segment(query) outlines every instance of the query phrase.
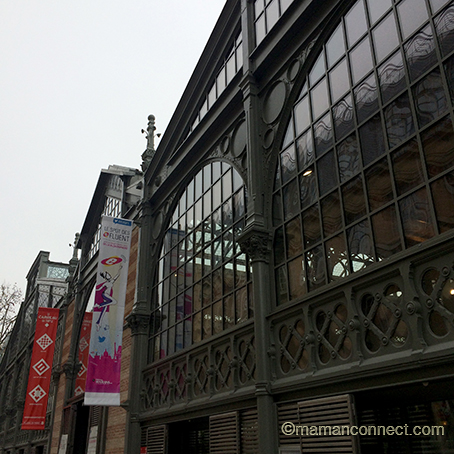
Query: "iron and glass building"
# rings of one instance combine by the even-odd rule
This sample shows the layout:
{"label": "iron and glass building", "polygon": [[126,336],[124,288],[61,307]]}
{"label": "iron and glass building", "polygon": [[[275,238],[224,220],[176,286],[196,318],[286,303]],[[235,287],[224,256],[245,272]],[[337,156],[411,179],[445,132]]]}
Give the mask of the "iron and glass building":
{"label": "iron and glass building", "polygon": [[[146,164],[144,196],[141,212],[136,302],[129,320],[133,336],[126,451],[138,453],[145,445],[151,453],[211,453],[390,452],[453,452],[454,434],[454,242],[454,2],[445,0],[358,0],[352,1],[228,0],[161,142]],[[445,427],[444,435],[433,433],[418,436],[356,435],[344,437],[285,435],[281,429],[283,422],[307,425],[413,425]]]}

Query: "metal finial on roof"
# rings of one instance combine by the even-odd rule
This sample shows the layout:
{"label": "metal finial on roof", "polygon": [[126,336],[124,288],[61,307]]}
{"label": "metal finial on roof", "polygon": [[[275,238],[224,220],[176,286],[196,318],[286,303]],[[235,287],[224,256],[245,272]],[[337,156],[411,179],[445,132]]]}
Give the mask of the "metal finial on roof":
{"label": "metal finial on roof", "polygon": [[155,134],[156,129],[155,124],[155,116],[151,114],[148,117],[148,123],[147,130],[142,129],[142,133],[146,133],[147,143],[147,148],[142,155],[142,159],[143,161],[142,165],[142,169],[144,172],[155,155],[155,151],[154,138],[156,137],[160,137],[161,133]]}

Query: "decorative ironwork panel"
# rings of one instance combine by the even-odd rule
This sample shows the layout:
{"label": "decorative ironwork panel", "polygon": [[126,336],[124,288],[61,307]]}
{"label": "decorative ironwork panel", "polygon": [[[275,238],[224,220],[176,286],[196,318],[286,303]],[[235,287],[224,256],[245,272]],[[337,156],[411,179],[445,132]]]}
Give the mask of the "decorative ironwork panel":
{"label": "decorative ironwork panel", "polygon": [[250,325],[246,333],[242,330],[241,334],[231,334],[220,339],[216,344],[206,346],[166,360],[154,367],[147,370],[144,374],[144,382],[142,394],[142,407],[144,411],[166,406],[171,406],[183,402],[190,403],[198,399],[220,393],[230,393],[241,387],[254,385],[256,364],[254,340]]}

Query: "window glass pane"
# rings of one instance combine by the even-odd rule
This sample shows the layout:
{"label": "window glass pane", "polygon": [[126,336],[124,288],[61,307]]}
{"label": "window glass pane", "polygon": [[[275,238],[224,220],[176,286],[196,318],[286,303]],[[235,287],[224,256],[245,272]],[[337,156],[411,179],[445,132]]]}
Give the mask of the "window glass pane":
{"label": "window glass pane", "polygon": [[348,230],[347,233],[350,256],[352,271],[355,272],[359,271],[374,262],[373,244],[370,229],[368,220],[361,222]]}
{"label": "window glass pane", "polygon": [[382,206],[393,199],[393,191],[387,158],[385,158],[373,165],[370,169],[365,172],[365,176],[368,192],[368,197],[370,209],[372,211]]}
{"label": "window glass pane", "polygon": [[365,38],[350,54],[350,60],[353,78],[353,82],[356,83],[370,71],[371,71],[373,67],[372,56],[370,46],[369,38]]}
{"label": "window glass pane", "polygon": [[299,257],[288,263],[288,268],[289,281],[290,293],[290,298],[291,300],[302,296],[307,293],[307,286],[304,265],[304,261],[303,257]]}
{"label": "window glass pane", "polygon": [[326,284],[325,269],[325,263],[323,250],[323,246],[319,246],[306,253],[307,273],[308,278],[309,290],[314,290]]}
{"label": "window glass pane", "polygon": [[414,124],[408,95],[406,92],[385,109],[385,119],[388,137],[388,143],[390,148],[392,148],[408,138],[414,131]]}
{"label": "window glass pane", "polygon": [[397,192],[399,195],[403,194],[409,190],[422,183],[424,178],[423,174],[418,145],[416,140],[412,140],[399,149],[392,153],[392,160]]}
{"label": "window glass pane", "polygon": [[294,180],[286,186],[285,186],[283,190],[284,208],[284,216],[285,220],[289,219],[296,215],[300,210],[298,198],[299,198],[297,184],[296,180]]}
{"label": "window glass pane", "polygon": [[283,227],[279,227],[275,232],[274,240],[273,244],[274,256],[274,264],[278,264],[282,263],[285,259],[284,248],[285,247],[284,240],[284,234]]}
{"label": "window glass pane", "polygon": [[326,45],[326,50],[328,63],[328,67],[332,67],[339,59],[339,58],[345,54],[345,49],[344,36],[342,24],[339,25],[328,41]]}
{"label": "window glass pane", "polygon": [[378,103],[378,94],[377,85],[376,81],[375,74],[371,74],[371,76],[364,81],[356,88],[354,93],[355,97],[357,117],[359,122],[361,122],[367,118],[377,110],[379,106]]}
{"label": "window glass pane", "polygon": [[292,142],[294,138],[293,121],[293,115],[289,122],[286,132],[284,136],[284,141],[283,139],[282,147],[286,147],[288,145]]}
{"label": "window glass pane", "polygon": [[437,69],[431,73],[415,86],[413,92],[416,106],[416,110],[419,124],[422,127],[441,116],[448,111],[448,104],[439,69]]}
{"label": "window glass pane", "polygon": [[443,7],[449,0],[430,0],[430,2],[432,9],[433,13],[435,13]]}
{"label": "window glass pane", "polygon": [[353,112],[352,99],[351,95],[349,94],[333,108],[333,114],[335,130],[336,138],[338,140],[345,136],[347,134],[351,132],[354,126],[353,116]]}
{"label": "window glass pane", "polygon": [[235,54],[232,54],[229,58],[226,63],[226,71],[227,83],[228,85],[233,78],[236,73]]}
{"label": "window glass pane", "polygon": [[409,247],[420,243],[434,236],[434,228],[430,212],[430,207],[425,188],[424,188],[408,196],[400,201],[399,204],[402,220],[406,245]]}
{"label": "window glass pane", "polygon": [[373,32],[374,43],[376,59],[377,63],[381,62],[388,54],[396,48],[399,43],[394,14],[391,13],[385,20],[381,22],[378,26]]}
{"label": "window glass pane", "polygon": [[291,179],[297,175],[297,169],[295,153],[295,148],[293,143],[289,148],[281,153],[280,158],[281,162],[282,180],[283,184],[287,183]]}
{"label": "window glass pane", "polygon": [[392,5],[391,0],[367,0],[369,12],[370,19],[372,24],[374,24]]}
{"label": "window glass pane", "polygon": [[245,191],[241,190],[234,194],[234,222],[236,222],[245,215],[245,209],[244,192]]}
{"label": "window glass pane", "polygon": [[330,115],[329,113],[314,125],[314,138],[316,153],[318,157],[322,154],[332,146],[333,134]]}
{"label": "window glass pane", "polygon": [[446,79],[447,79],[449,87],[451,99],[453,104],[454,104],[454,57],[451,57],[445,64]]}
{"label": "window glass pane", "polygon": [[309,108],[308,97],[305,97],[302,101],[295,106],[294,110],[294,114],[296,131],[296,135],[300,134],[309,126],[310,122],[310,117]]}
{"label": "window glass pane", "polygon": [[267,26],[268,31],[275,25],[279,18],[279,7],[278,0],[274,0],[267,6],[266,10]]}
{"label": "window glass pane", "polygon": [[330,282],[346,276],[349,274],[349,265],[347,257],[347,253],[346,249],[345,242],[343,235],[339,235],[326,242],[326,248],[327,264]]}
{"label": "window glass pane", "polygon": [[224,319],[224,329],[226,329],[232,326],[234,326],[235,322],[235,309],[234,298],[232,294],[224,299],[223,305]]}
{"label": "window glass pane", "polygon": [[266,35],[265,20],[265,16],[263,13],[257,21],[256,20],[255,27],[256,45],[258,45],[263,39]]}
{"label": "window glass pane", "polygon": [[222,93],[225,88],[226,84],[225,73],[225,67],[223,67],[218,75],[216,79],[217,90],[218,96]]}
{"label": "window glass pane", "polygon": [[428,14],[425,3],[425,0],[404,0],[397,6],[402,33],[404,40],[428,19]]}
{"label": "window glass pane", "polygon": [[334,233],[341,229],[343,225],[341,208],[340,207],[340,200],[338,191],[335,191],[322,200],[321,204],[323,224],[323,231],[325,236],[329,236]]}
{"label": "window glass pane", "polygon": [[335,163],[334,152],[330,151],[318,161],[317,166],[317,171],[319,183],[319,188],[321,196],[325,194],[337,185],[337,171]]}
{"label": "window glass pane", "polygon": [[422,139],[428,174],[430,178],[448,169],[454,165],[454,134],[452,124],[450,118],[447,117],[436,124],[422,134]]}
{"label": "window glass pane", "polygon": [[189,184],[187,190],[187,195],[188,207],[192,205],[194,201],[194,180],[192,180]]}
{"label": "window glass pane", "polygon": [[366,214],[366,206],[363,187],[363,184],[361,176],[358,176],[345,185],[344,185],[342,189],[344,210],[345,220],[346,225],[347,225],[357,220]]}
{"label": "window glass pane", "polygon": [[321,240],[320,224],[319,211],[318,205],[314,205],[303,213],[303,226],[305,247],[311,246]]}
{"label": "window glass pane", "polygon": [[309,79],[311,86],[315,85],[315,83],[325,74],[326,68],[325,70],[325,65],[324,52],[322,51],[319,56],[317,60],[309,74]]}
{"label": "window glass pane", "polygon": [[331,97],[333,103],[337,101],[350,87],[346,59],[344,58],[341,63],[334,68],[330,73],[330,78],[329,76],[330,83]]}
{"label": "window glass pane", "polygon": [[306,168],[310,164],[314,161],[314,151],[312,139],[312,133],[310,128],[305,134],[298,139],[296,143],[298,158],[298,165],[300,171]]}
{"label": "window glass pane", "polygon": [[431,26],[428,25],[405,44],[405,54],[409,70],[411,80],[415,80],[435,64],[437,60],[435,49],[435,42]]}
{"label": "window glass pane", "polygon": [[298,216],[287,224],[285,229],[286,235],[287,253],[287,257],[290,258],[302,253],[302,245],[301,222],[299,216]]}
{"label": "window glass pane", "polygon": [[[278,304],[282,304],[289,301],[287,290],[287,271],[286,266],[281,266],[283,267],[278,268],[276,272],[276,289]],[[298,279],[295,280],[298,281]]]}
{"label": "window glass pane", "polygon": [[454,228],[454,173],[450,171],[450,173],[437,180],[431,185],[432,195],[434,202],[438,226],[441,233]]}
{"label": "window glass pane", "polygon": [[232,173],[231,168],[228,172],[223,175],[222,180],[222,191],[223,195],[222,200],[224,201],[228,199],[232,194]]}
{"label": "window glass pane", "polygon": [[317,86],[312,89],[311,94],[311,99],[313,118],[315,119],[319,117],[322,113],[328,109],[329,105],[328,95],[327,88],[327,82],[325,77]]}
{"label": "window glass pane", "polygon": [[345,18],[346,28],[347,32],[347,36],[349,47],[352,47],[355,42],[366,32],[367,26],[364,7],[363,0],[359,0],[351,10],[347,14]]}
{"label": "window glass pane", "polygon": [[384,103],[388,102],[392,98],[406,88],[404,65],[401,52],[399,51],[389,59],[378,69],[382,98]]}
{"label": "window glass pane", "polygon": [[398,227],[397,218],[394,206],[391,206],[372,217],[372,223],[373,227],[376,253],[378,260],[385,259],[398,252],[402,249]]}
{"label": "window glass pane", "polygon": [[363,164],[367,165],[385,152],[383,133],[380,116],[377,115],[360,128],[360,136],[361,148],[363,156]]}
{"label": "window glass pane", "polygon": [[300,190],[301,201],[301,205],[303,209],[307,207],[315,201],[317,196],[317,187],[315,173],[313,167],[309,167],[299,178]]}
{"label": "window glass pane", "polygon": [[341,183],[345,181],[353,176],[359,172],[361,167],[359,146],[355,133],[343,141],[337,148],[338,163],[339,169],[339,174]]}

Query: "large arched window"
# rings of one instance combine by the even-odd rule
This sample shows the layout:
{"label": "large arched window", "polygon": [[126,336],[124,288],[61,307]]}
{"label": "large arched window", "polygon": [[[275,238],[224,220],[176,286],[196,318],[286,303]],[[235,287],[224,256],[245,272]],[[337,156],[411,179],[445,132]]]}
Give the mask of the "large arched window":
{"label": "large arched window", "polygon": [[358,0],[344,16],[324,45],[306,79],[292,113],[280,154],[274,194],[273,214],[275,230],[274,257],[278,303],[294,300],[309,292],[427,240],[454,227],[454,135],[453,128],[454,72],[454,2],[443,0]]}
{"label": "large arched window", "polygon": [[152,313],[150,332],[150,361],[156,361],[246,320],[251,317],[250,272],[247,256],[241,252],[237,239],[245,224],[246,195],[244,183],[238,172],[227,163],[214,162],[201,169],[191,181],[180,198],[166,233],[158,267],[157,283],[154,294],[157,301]]}

